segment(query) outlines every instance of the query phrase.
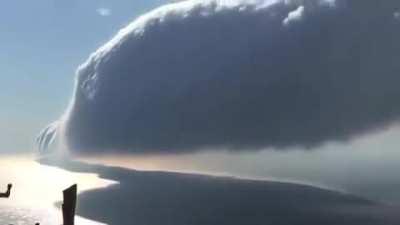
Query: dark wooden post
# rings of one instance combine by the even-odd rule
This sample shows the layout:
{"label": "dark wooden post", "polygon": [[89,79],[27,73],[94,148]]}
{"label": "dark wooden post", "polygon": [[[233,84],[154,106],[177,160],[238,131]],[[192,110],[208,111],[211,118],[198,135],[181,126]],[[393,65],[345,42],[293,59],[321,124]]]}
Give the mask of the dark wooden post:
{"label": "dark wooden post", "polygon": [[73,185],[67,189],[63,191],[63,197],[64,201],[62,205],[63,219],[63,225],[74,225],[74,221],[76,208],[77,192],[77,184]]}
{"label": "dark wooden post", "polygon": [[0,198],[9,198],[11,193],[12,184],[8,184],[7,189],[7,191],[3,193],[0,193]]}

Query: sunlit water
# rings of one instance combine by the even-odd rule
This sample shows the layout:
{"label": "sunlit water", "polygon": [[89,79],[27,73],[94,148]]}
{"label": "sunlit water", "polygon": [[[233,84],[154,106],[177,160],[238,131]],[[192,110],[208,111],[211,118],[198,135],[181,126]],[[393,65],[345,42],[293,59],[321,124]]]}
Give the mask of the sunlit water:
{"label": "sunlit water", "polygon": [[[79,187],[79,192],[95,188],[99,188],[107,186],[115,182],[101,179],[95,174],[72,173],[67,171],[51,167],[41,165],[34,160],[34,157],[28,156],[0,156],[0,191],[5,191],[7,183],[13,183],[12,196],[7,199],[0,198],[0,224],[12,224],[17,225],[34,224],[38,222],[43,225],[62,224],[62,214],[60,210],[55,207],[55,202],[62,201],[62,190],[73,184],[77,183]],[[76,220],[78,225],[93,224],[100,224],[100,223],[77,217]]]}

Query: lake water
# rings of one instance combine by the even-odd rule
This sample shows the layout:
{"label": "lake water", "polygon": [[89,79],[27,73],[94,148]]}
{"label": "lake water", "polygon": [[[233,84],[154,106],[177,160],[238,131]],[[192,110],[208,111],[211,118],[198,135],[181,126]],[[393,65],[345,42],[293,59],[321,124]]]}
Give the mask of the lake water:
{"label": "lake water", "polygon": [[[61,211],[55,209],[49,208],[49,209],[18,206],[12,206],[5,204],[0,204],[0,224],[27,225],[29,224],[34,225],[37,221],[44,225],[62,224]],[[77,217],[75,222],[80,225],[101,225],[101,223],[84,219],[85,218]]]}
{"label": "lake water", "polygon": [[[43,225],[47,225],[62,224],[62,214],[60,210],[55,207],[55,202],[62,201],[62,190],[76,183],[79,185],[79,192],[95,188],[100,188],[115,183],[115,182],[100,179],[96,174],[91,174],[73,173],[63,170],[51,167],[41,165],[35,161],[34,156],[0,156],[0,191],[4,192],[8,183],[13,183],[12,195],[9,199],[0,198],[0,224],[6,224],[21,225],[34,224],[38,222]],[[95,221],[91,221],[77,216],[76,220],[78,225],[87,225],[102,224]]]}

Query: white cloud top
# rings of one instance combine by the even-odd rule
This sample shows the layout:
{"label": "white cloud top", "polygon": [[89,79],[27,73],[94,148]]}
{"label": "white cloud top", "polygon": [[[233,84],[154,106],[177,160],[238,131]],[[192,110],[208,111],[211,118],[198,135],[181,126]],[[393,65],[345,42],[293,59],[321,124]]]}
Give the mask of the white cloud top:
{"label": "white cloud top", "polygon": [[288,25],[293,22],[298,21],[303,17],[304,11],[304,6],[299,6],[297,9],[289,13],[287,17],[283,20],[283,24],[286,25]]}

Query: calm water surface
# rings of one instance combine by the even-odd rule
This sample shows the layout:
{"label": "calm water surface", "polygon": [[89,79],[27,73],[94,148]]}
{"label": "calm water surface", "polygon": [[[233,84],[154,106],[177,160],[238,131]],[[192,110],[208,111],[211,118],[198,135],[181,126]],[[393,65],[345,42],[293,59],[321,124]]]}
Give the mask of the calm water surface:
{"label": "calm water surface", "polygon": [[[91,189],[104,187],[116,182],[101,179],[95,174],[72,173],[67,171],[51,167],[41,165],[35,161],[35,156],[0,156],[0,190],[4,192],[8,183],[13,183],[12,196],[8,199],[0,199],[0,224],[12,224],[17,225],[34,224],[38,222],[43,225],[61,224],[62,216],[61,211],[55,207],[55,202],[62,201],[62,190],[75,183],[78,183],[80,192]],[[102,224],[95,221],[87,220],[83,218],[77,217],[77,224],[83,225]]]}

